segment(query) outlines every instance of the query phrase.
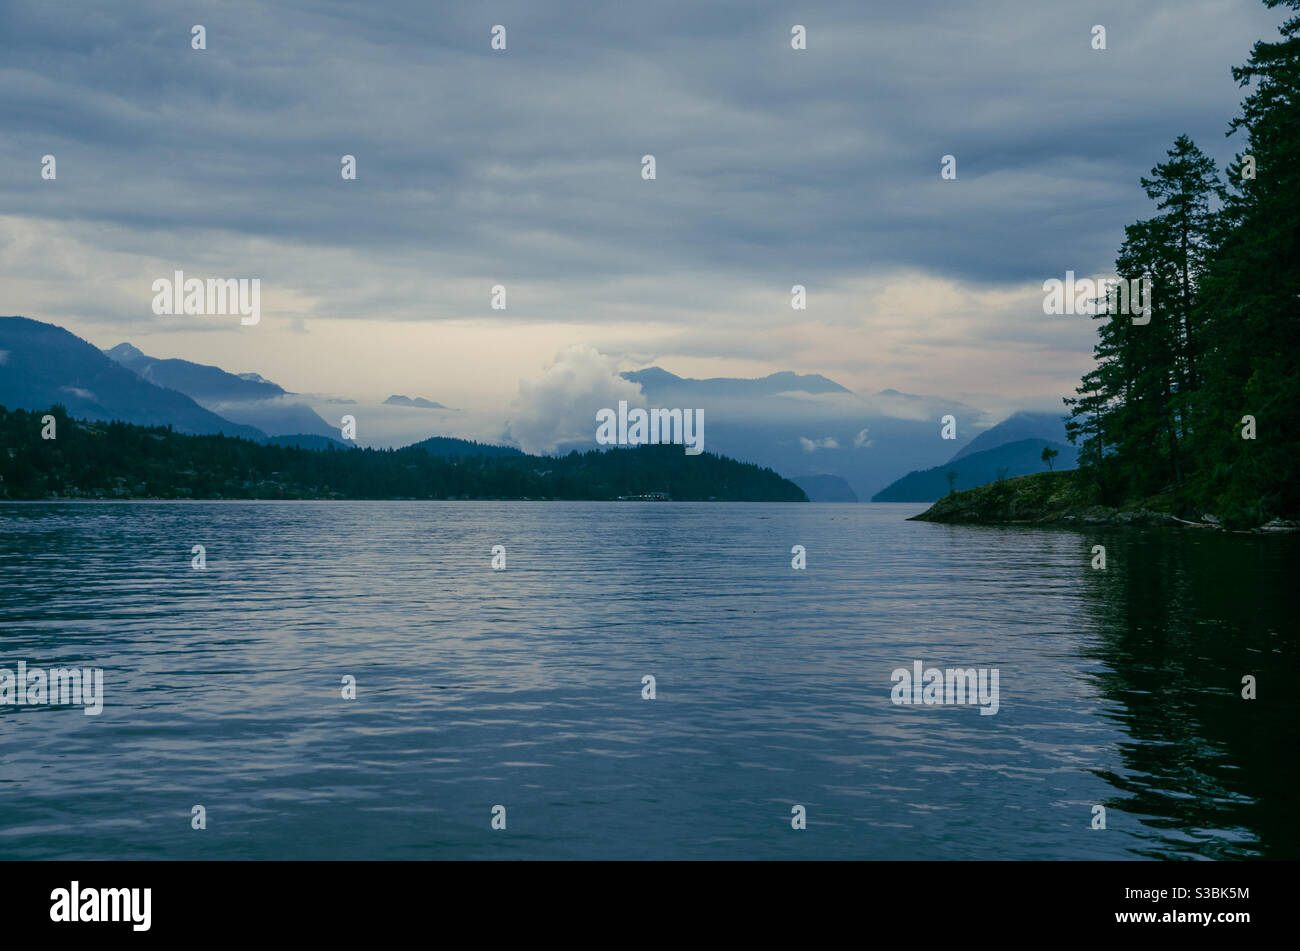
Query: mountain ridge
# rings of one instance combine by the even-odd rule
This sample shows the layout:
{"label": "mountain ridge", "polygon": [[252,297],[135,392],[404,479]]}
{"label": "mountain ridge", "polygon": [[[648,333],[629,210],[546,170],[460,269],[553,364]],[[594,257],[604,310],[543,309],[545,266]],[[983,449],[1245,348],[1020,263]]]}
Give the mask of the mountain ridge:
{"label": "mountain ridge", "polygon": [[0,317],[0,352],[5,353],[0,370],[0,404],[11,409],[39,409],[62,404],[73,417],[107,422],[121,420],[148,426],[171,426],[178,432],[200,435],[220,434],[261,441],[267,434],[253,426],[237,423],[208,410],[186,394],[147,381],[82,338],[57,325],[15,315]]}
{"label": "mountain ridge", "polygon": [[1039,439],[1060,444],[1068,443],[1064,415],[1058,413],[1018,411],[992,427],[983,431],[963,447],[948,461],[954,462],[968,455],[1026,439]]}
{"label": "mountain ridge", "polygon": [[104,352],[106,356],[135,373],[147,382],[183,393],[210,411],[235,423],[254,427],[270,436],[293,435],[309,435],[338,440],[338,429],[331,426],[307,404],[290,398],[295,395],[257,373],[232,373],[216,366],[175,358],[156,358],[147,355],[131,344],[124,342]]}

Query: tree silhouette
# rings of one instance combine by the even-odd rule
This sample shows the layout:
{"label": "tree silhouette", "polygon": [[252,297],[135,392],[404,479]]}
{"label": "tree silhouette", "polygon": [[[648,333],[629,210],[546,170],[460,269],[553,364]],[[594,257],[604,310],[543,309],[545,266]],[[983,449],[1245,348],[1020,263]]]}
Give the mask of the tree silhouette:
{"label": "tree silhouette", "polygon": [[[1300,514],[1300,324],[1295,305],[1300,293],[1300,193],[1293,165],[1300,148],[1296,106],[1300,93],[1300,0],[1264,0],[1265,6],[1293,11],[1280,28],[1280,42],[1256,42],[1246,65],[1232,70],[1233,78],[1249,91],[1229,129],[1246,139],[1223,177],[1189,138],[1181,135],[1140,185],[1155,207],[1155,216],[1128,226],[1115,265],[1120,279],[1150,279],[1150,322],[1135,324],[1130,313],[1100,312],[1095,364],[1066,403],[1072,410],[1066,433],[1079,450],[1078,464],[1108,505],[1122,505],[1155,492],[1169,496],[1177,510],[1217,514],[1226,526],[1249,527],[1274,517],[1295,518]],[[1240,419],[1267,413],[1275,439],[1241,439]]]}

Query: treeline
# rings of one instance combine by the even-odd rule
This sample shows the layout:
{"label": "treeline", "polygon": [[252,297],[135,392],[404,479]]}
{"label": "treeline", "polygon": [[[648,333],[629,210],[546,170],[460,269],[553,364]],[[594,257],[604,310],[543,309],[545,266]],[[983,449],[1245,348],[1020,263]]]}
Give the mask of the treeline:
{"label": "treeline", "polygon": [[[1275,517],[1296,518],[1300,513],[1300,251],[1300,16],[1293,15],[1281,26],[1282,41],[1256,43],[1246,65],[1232,69],[1234,80],[1251,89],[1227,134],[1244,133],[1244,148],[1223,173],[1187,136],[1180,136],[1142,185],[1158,213],[1128,226],[1115,264],[1120,279],[1149,279],[1152,291],[1150,323],[1135,323],[1128,314],[1101,313],[1096,368],[1084,376],[1071,406],[1070,439],[1080,446],[1080,466],[1093,478],[1105,503],[1116,505],[1154,495],[1166,496],[1177,510],[1188,514],[1213,513],[1230,526],[1254,526]],[[1300,9],[1300,0],[1263,0],[1267,6]]]}
{"label": "treeline", "polygon": [[[437,455],[417,446],[394,450],[358,449],[315,450],[259,443],[231,437],[185,435],[163,428],[72,420],[62,406],[41,412],[0,409],[0,498],[27,500],[57,498],[340,499],[542,499],[603,500],[664,491],[672,500],[807,501],[801,489],[770,470],[709,454],[686,456],[681,446],[662,445],[544,457],[524,455]],[[46,414],[53,416],[54,439],[41,438]]]}

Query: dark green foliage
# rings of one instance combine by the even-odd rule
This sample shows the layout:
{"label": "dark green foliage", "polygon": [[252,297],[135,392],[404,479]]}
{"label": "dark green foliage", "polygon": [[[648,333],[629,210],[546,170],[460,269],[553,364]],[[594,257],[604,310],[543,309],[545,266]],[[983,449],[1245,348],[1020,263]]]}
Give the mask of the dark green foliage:
{"label": "dark green foliage", "polygon": [[449,437],[439,437],[435,436],[413,444],[410,448],[417,448],[438,456],[523,456],[521,450],[513,447],[496,445]]}
{"label": "dark green foliage", "polygon": [[1092,514],[1101,519],[1107,514],[1096,508],[1096,494],[1080,469],[1058,473],[1044,472],[998,481],[943,497],[925,512],[911,518],[917,521],[975,524],[1003,524],[1021,522],[1055,523]]}
{"label": "dark green foliage", "polygon": [[61,405],[48,411],[56,418],[57,439],[41,439],[43,412],[0,411],[0,499],[84,498],[393,499],[404,498],[545,499],[598,500],[665,491],[672,500],[807,501],[801,490],[772,471],[710,454],[687,456],[681,445],[658,445],[546,457],[520,454],[439,456],[417,447],[389,450],[361,449],[311,449],[272,445],[228,437],[182,435],[165,428],[71,420]]}
{"label": "dark green foliage", "polygon": [[[1095,368],[1082,379],[1067,427],[1072,441],[1080,445],[1080,463],[1109,505],[1160,492],[1169,496],[1178,512],[1213,512],[1230,525],[1243,527],[1300,515],[1300,190],[1295,157],[1300,154],[1300,16],[1292,16],[1281,26],[1281,42],[1257,42],[1246,65],[1232,70],[1233,78],[1251,89],[1228,133],[1244,132],[1246,146],[1219,181],[1212,162],[1183,135],[1142,184],[1159,214],[1129,226],[1116,263],[1120,278],[1150,278],[1153,286],[1151,323],[1134,325],[1129,315],[1102,315]],[[1256,419],[1257,439],[1242,439],[1242,418]],[[1300,9],[1300,0],[1264,0],[1267,6]],[[1254,157],[1255,178],[1242,177],[1247,155]]]}

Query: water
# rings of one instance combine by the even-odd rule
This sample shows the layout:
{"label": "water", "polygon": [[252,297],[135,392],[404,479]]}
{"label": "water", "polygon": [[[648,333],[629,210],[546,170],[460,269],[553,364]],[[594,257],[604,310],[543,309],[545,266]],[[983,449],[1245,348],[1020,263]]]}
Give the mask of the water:
{"label": "water", "polygon": [[[1057,859],[1297,857],[1297,627],[1290,598],[1300,539],[1117,529],[1086,531],[956,527],[904,521],[925,506],[504,502],[0,504],[0,666],[102,666],[107,700],[98,718],[69,707],[0,706],[0,858],[711,858]],[[974,706],[894,706],[890,672],[913,664],[999,668],[1000,711],[987,717]],[[1258,677],[1259,700],[1240,699],[1242,675]],[[807,546],[808,570],[791,570],[792,545]],[[491,547],[506,545],[508,569],[491,571]],[[190,568],[192,545],[206,545],[207,571]],[[1092,545],[1106,545],[1108,570],[1091,569]],[[807,830],[791,829],[793,805],[806,807]],[[495,804],[506,806],[507,830],[490,828]],[[207,829],[191,829],[193,805],[206,807]],[[657,700],[641,699],[644,675],[656,677]],[[1096,804],[1106,806],[1107,829],[1090,829]],[[356,677],[357,699],[341,698],[343,676]]]}

